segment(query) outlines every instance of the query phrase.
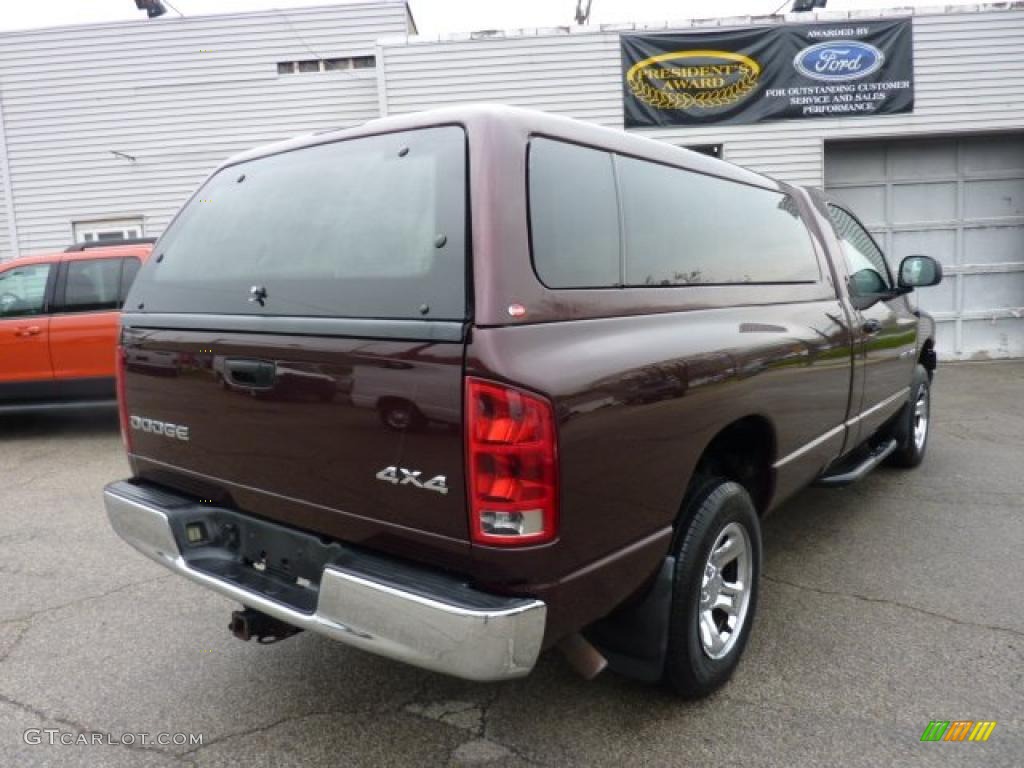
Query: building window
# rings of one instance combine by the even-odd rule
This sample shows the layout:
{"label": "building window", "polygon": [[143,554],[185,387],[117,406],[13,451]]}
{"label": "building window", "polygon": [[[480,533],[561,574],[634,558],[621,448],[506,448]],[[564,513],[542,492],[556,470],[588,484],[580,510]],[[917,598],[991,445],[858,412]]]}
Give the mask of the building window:
{"label": "building window", "polygon": [[73,230],[75,242],[80,243],[115,241],[140,238],[144,236],[143,219],[139,218],[77,222],[73,223]]}
{"label": "building window", "polygon": [[338,71],[356,69],[373,69],[375,65],[375,56],[369,55],[365,56],[346,57],[280,62],[276,63],[278,75],[285,75],[297,73],[314,73]]}

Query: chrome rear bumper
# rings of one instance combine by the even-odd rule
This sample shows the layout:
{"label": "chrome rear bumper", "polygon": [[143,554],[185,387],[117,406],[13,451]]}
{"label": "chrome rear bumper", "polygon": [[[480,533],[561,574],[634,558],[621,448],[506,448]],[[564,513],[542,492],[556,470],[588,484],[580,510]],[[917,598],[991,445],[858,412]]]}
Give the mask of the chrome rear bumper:
{"label": "chrome rear bumper", "polygon": [[431,594],[428,587],[411,591],[359,570],[357,557],[347,559],[343,564],[327,564],[322,571],[314,612],[308,613],[192,566],[183,554],[170,520],[171,516],[200,518],[211,513],[209,507],[196,505],[158,489],[124,482],[110,484],[104,491],[105,506],[113,529],[121,538],[158,563],[218,593],[302,629],[314,631],[357,648],[423,668],[470,680],[487,681],[522,677],[532,669],[540,651],[545,628],[546,604],[534,599],[503,598],[477,592],[487,609],[468,607],[464,601],[450,600],[435,586],[446,578],[432,572],[424,581],[439,593]]}

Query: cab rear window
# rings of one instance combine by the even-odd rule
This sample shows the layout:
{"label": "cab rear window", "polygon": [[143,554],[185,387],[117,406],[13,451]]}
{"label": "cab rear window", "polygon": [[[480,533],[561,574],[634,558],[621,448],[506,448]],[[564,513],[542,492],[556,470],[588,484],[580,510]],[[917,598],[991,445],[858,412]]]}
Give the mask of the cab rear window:
{"label": "cab rear window", "polygon": [[171,225],[137,279],[125,306],[133,311],[380,318],[463,319],[466,314],[466,138],[462,128],[446,126],[328,143],[243,162],[221,170],[206,183]]}

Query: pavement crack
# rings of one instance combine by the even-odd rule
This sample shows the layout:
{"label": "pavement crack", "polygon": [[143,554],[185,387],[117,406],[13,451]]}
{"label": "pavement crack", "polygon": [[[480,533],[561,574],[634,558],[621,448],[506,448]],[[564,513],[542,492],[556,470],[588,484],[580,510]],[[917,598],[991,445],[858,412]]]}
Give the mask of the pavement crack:
{"label": "pavement crack", "polygon": [[[209,748],[237,738],[247,737],[268,732],[282,725],[317,717],[331,717],[341,714],[349,714],[342,710],[322,710],[292,715],[280,718],[274,721],[247,729],[223,734],[182,753],[181,757],[189,757]],[[369,713],[364,713],[356,717],[369,717]]]}
{"label": "pavement crack", "polygon": [[[496,739],[491,739],[487,732],[487,728],[489,724],[490,712],[501,699],[502,695],[502,688],[495,688],[495,692],[485,700],[480,702],[480,725],[478,735],[482,738],[486,738],[494,741]],[[507,749],[509,749],[506,744],[501,744]]]}
{"label": "pavement crack", "polygon": [[553,764],[541,762],[521,751],[517,746],[509,744],[490,735],[489,730],[491,709],[502,699],[503,689],[496,688],[494,694],[487,700],[480,704],[480,726],[478,737],[498,745],[520,760],[529,765],[545,767]]}
{"label": "pavement crack", "polygon": [[1000,632],[1008,633],[1018,637],[1024,637],[1024,632],[1013,628],[1003,626],[970,621],[887,598],[882,598],[859,594],[824,589],[794,582],[765,574],[762,577],[767,581],[798,589],[812,592],[825,596],[844,597],[870,603],[888,605],[905,609],[928,616],[944,620],[958,625]]}
{"label": "pavement crack", "polygon": [[379,713],[389,713],[404,710],[411,706],[415,706],[425,702],[427,694],[431,686],[431,682],[430,678],[424,677],[414,688],[407,698],[396,703],[387,702],[380,705],[375,709]]}
{"label": "pavement crack", "polygon": [[[493,737],[490,733],[489,719],[492,709],[501,699],[505,689],[493,686],[481,700],[474,696],[445,700],[433,700],[428,696],[430,681],[426,679],[400,707],[403,712],[413,717],[429,720],[464,732],[470,737],[452,752],[453,758],[459,761],[458,754],[463,749],[476,749],[493,750],[516,758],[523,763],[534,766],[545,766],[549,765],[523,753],[516,747]],[[488,762],[495,759],[495,753],[491,752],[483,761]],[[468,760],[474,765],[482,756],[476,755]]]}
{"label": "pavement crack", "polygon": [[0,663],[5,662],[14,652],[20,644],[27,632],[30,626],[30,622],[26,621],[12,621],[10,622],[3,622],[2,625],[5,626],[9,624],[16,625],[14,637],[10,644],[0,657]]}
{"label": "pavement crack", "polygon": [[489,738],[488,731],[490,711],[498,702],[501,698],[502,693],[500,689],[496,689],[493,695],[486,701],[480,704],[480,710],[481,713],[479,735],[484,738]]}
{"label": "pavement crack", "polygon": [[87,596],[65,603],[40,609],[23,615],[1,620],[0,624],[5,624],[31,621],[36,617],[104,598],[133,588],[175,578],[175,574],[166,574],[154,578],[125,584],[101,593]]}
{"label": "pavement crack", "polygon": [[104,745],[122,748],[131,751],[142,752],[156,754],[174,761],[194,768],[197,764],[186,753],[180,754],[171,751],[167,751],[153,745],[133,743],[124,743],[118,740],[111,732],[91,727],[63,717],[52,715],[37,707],[0,693],[0,702],[36,717],[46,723],[53,723],[80,734],[98,734],[104,737]]}

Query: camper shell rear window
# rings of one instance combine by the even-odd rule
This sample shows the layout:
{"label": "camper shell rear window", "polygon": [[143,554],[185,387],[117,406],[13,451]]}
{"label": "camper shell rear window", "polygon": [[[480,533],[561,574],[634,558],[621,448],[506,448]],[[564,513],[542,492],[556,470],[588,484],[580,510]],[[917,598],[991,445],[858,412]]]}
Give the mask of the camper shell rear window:
{"label": "camper shell rear window", "polygon": [[465,130],[457,126],[442,126],[319,144],[233,164],[213,175],[173,221],[137,280],[126,305],[129,311],[257,315],[449,320],[466,318],[466,186],[467,170]]}

